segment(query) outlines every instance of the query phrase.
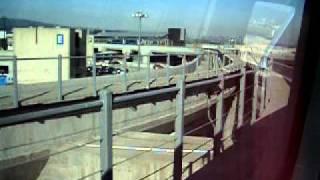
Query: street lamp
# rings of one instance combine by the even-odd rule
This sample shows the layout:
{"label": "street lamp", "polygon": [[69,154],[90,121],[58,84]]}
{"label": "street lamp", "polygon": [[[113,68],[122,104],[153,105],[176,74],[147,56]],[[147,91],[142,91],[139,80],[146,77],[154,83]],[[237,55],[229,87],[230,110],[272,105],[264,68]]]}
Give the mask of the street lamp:
{"label": "street lamp", "polygon": [[1,42],[0,47],[1,47],[6,50],[7,48],[7,44],[6,29],[7,29],[6,26],[6,22],[7,18],[4,16],[2,16],[1,18],[2,20],[3,26],[3,30],[4,36],[3,34],[4,38],[3,36],[4,40]]}
{"label": "street lamp", "polygon": [[148,15],[147,14],[142,12],[143,11],[138,11],[134,13],[133,12],[132,17],[137,18],[138,18],[139,22],[139,30],[138,45],[138,69],[140,72],[141,56],[141,50],[139,49],[141,49],[140,45],[141,47],[141,35],[142,29],[141,31],[142,27],[142,19],[144,18],[148,18]]}

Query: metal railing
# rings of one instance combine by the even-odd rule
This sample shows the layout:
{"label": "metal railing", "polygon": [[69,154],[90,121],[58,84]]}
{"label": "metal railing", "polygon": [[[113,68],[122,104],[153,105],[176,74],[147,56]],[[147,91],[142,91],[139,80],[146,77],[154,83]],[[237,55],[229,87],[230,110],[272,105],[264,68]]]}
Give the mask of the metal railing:
{"label": "metal railing", "polygon": [[[190,62],[187,62],[187,54],[172,53],[164,54],[146,55],[142,55],[142,58],[147,56],[147,65],[145,73],[145,78],[141,79],[146,83],[145,89],[149,89],[153,83],[157,81],[160,77],[165,77],[166,84],[169,85],[174,76],[182,74],[184,76],[188,74],[197,72],[200,64],[204,61],[208,61],[207,75],[207,79],[211,70],[215,70],[217,75],[220,70],[226,71],[228,70],[235,71],[241,68],[242,64],[233,63],[232,65],[224,63],[224,56],[222,54],[223,60],[220,60],[216,52],[209,52],[204,54],[191,54],[197,57]],[[0,57],[0,61],[12,61],[12,81],[13,87],[12,96],[13,108],[18,108],[20,105],[20,97],[19,99],[21,93],[18,84],[19,84],[18,73],[18,61],[41,60],[57,60],[57,89],[57,101],[59,102],[64,100],[64,90],[63,86],[64,86],[62,73],[63,69],[63,59],[92,59],[92,75],[91,73],[92,81],[92,96],[96,97],[98,93],[97,82],[97,58],[103,58],[103,56],[98,54],[93,56],[81,56],[63,57],[59,54],[58,57],[30,58],[17,58],[16,56],[10,57]],[[133,55],[113,55],[112,58],[117,58],[122,59],[121,69],[123,69],[122,74],[122,81],[121,83],[124,91],[128,91],[130,86],[128,75],[132,73],[127,72],[128,65],[127,64],[127,59],[135,56]],[[165,63],[164,69],[165,73],[160,73],[163,71],[151,71],[150,57],[162,57],[166,58]],[[171,66],[171,56],[181,56],[182,60],[182,64],[177,66]]]}
{"label": "metal railing", "polygon": [[[238,128],[244,125],[243,121],[248,114],[244,114],[246,83],[246,76],[254,72],[254,83],[253,88],[254,94],[252,102],[251,122],[255,120],[257,116],[257,105],[258,75],[258,71],[254,70],[246,70],[246,67],[242,67],[241,72],[234,74],[226,75],[222,75],[216,78],[202,80],[197,82],[186,83],[184,74],[175,86],[170,86],[159,89],[147,90],[143,92],[139,92],[128,94],[113,95],[113,93],[105,89],[99,93],[99,99],[91,100],[60,103],[57,107],[49,108],[49,105],[43,105],[48,107],[41,110],[36,110],[20,114],[11,115],[4,117],[0,117],[0,128],[11,126],[23,123],[28,123],[46,119],[51,119],[89,113],[87,112],[100,112],[100,165],[101,179],[113,179],[113,167],[114,165],[112,160],[113,156],[112,152],[113,136],[113,123],[112,110],[130,107],[148,103],[152,103],[175,99],[176,101],[176,116],[174,126],[175,132],[174,139],[175,143],[174,150],[174,161],[173,165],[174,170],[173,179],[181,179],[184,170],[182,166],[183,156],[183,149],[184,135],[190,134],[190,132],[184,133],[185,98],[196,94],[205,93],[210,95],[217,91],[219,91],[215,102],[216,106],[216,116],[214,121],[206,124],[214,123],[214,134],[222,133],[223,127],[223,123],[226,116],[224,112],[224,104],[226,84],[230,81],[239,78],[239,93],[240,99],[238,109],[238,113],[239,121]],[[234,92],[232,95],[238,94]]]}

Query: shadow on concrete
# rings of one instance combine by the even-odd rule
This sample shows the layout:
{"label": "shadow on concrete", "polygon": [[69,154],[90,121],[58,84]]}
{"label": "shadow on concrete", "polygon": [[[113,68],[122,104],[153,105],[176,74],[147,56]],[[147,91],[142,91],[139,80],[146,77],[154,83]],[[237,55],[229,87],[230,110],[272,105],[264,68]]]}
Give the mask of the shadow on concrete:
{"label": "shadow on concrete", "polygon": [[130,84],[128,84],[127,88],[129,89],[135,85],[140,84],[143,82],[141,81],[135,81],[131,82]]}
{"label": "shadow on concrete", "polygon": [[[33,180],[38,179],[39,176],[41,172],[47,163],[48,161],[50,151],[48,150],[44,150],[44,151],[37,153],[32,154],[32,158],[36,159],[38,157],[46,157],[44,158],[40,158],[39,160],[29,161],[30,157],[22,156],[12,159],[7,160],[0,162],[0,180]],[[22,163],[18,165],[14,165],[14,167],[10,167],[10,163],[14,163],[16,162],[25,162],[27,163]],[[9,166],[9,167],[5,168],[1,168],[4,166]]]}
{"label": "shadow on concrete", "polygon": [[64,99],[66,96],[76,93],[85,89],[87,89],[85,87],[81,87],[79,88],[78,88],[69,92],[68,92],[64,94],[63,94],[62,98]]}
{"label": "shadow on concrete", "polygon": [[46,92],[39,93],[35,95],[28,97],[25,98],[20,100],[20,103],[22,103],[22,102],[30,100],[47,94],[51,91],[44,91]]}
{"label": "shadow on concrete", "polygon": [[[235,143],[228,149],[223,151],[223,153],[215,153],[214,159],[201,169],[190,176],[188,179],[215,179],[232,180],[236,179],[241,180],[280,180],[285,175],[284,168],[286,164],[285,159],[287,155],[288,142],[291,124],[285,119],[287,112],[286,107],[279,110],[260,120],[251,126],[249,125],[243,127],[235,131],[233,138]],[[216,141],[220,139],[215,137]],[[216,144],[221,143],[223,142],[216,142]]]}

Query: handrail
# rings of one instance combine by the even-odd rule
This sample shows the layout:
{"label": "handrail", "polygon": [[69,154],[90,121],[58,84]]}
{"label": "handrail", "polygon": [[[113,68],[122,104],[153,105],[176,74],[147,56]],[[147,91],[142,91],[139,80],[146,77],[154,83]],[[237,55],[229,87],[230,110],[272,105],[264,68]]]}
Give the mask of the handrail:
{"label": "handrail", "polygon": [[[59,116],[60,117],[75,115],[81,113],[81,111],[87,111],[91,110],[96,109],[102,106],[102,102],[99,100],[90,100],[92,101],[83,102],[79,103],[78,101],[70,102],[61,102],[59,107],[52,108],[43,110],[15,115],[10,115],[6,117],[0,117],[0,127],[5,127],[14,125],[24,123],[35,121],[41,119],[47,119]],[[138,92],[130,94],[122,94],[116,95],[113,99],[113,109],[116,109],[134,106],[139,104],[143,104],[170,99],[178,92],[179,88],[175,87],[168,87],[160,89],[155,89],[148,90],[144,92]],[[227,76],[211,79],[207,79],[196,82],[188,83],[186,86],[186,96],[192,95],[196,92],[197,94],[209,91],[205,87],[212,85],[222,80],[222,79],[227,80],[239,77],[243,74],[238,73]],[[250,73],[255,71],[248,71],[246,74]],[[43,105],[44,107],[50,105]],[[164,98],[163,95],[167,95]]]}

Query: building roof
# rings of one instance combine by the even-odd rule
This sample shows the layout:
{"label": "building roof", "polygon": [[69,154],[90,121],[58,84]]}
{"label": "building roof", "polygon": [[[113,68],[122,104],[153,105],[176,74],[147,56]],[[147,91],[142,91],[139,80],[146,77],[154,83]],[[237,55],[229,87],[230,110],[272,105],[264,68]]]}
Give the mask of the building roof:
{"label": "building roof", "polygon": [[[138,32],[130,31],[103,31],[93,35],[96,37],[130,37],[135,38],[139,36],[139,34]],[[166,37],[167,33],[163,32],[143,32],[141,37]]]}

